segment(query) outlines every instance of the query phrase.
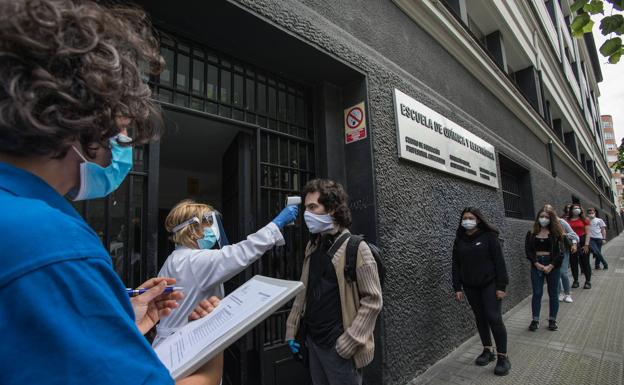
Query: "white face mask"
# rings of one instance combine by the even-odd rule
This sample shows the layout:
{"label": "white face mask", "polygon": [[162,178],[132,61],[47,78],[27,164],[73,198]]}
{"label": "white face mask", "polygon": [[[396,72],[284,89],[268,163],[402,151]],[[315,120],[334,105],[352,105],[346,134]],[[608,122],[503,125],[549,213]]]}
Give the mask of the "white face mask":
{"label": "white face mask", "polygon": [[579,216],[581,214],[581,210],[577,208],[576,208],[572,210],[572,214],[576,216]]}
{"label": "white face mask", "polygon": [[477,225],[477,224],[476,220],[472,220],[466,219],[467,220],[462,220],[461,224],[466,230],[470,230],[474,229]]}
{"label": "white face mask", "polygon": [[597,216],[595,214],[591,213],[589,215],[588,213],[588,217],[591,219],[593,219]]}
{"label": "white face mask", "polygon": [[550,224],[550,220],[549,218],[541,217],[538,220],[538,221],[542,227],[546,227]]}
{"label": "white face mask", "polygon": [[321,215],[312,213],[308,211],[305,211],[304,216],[304,220],[311,234],[316,234],[329,231],[334,229],[333,219],[330,214],[325,214]]}

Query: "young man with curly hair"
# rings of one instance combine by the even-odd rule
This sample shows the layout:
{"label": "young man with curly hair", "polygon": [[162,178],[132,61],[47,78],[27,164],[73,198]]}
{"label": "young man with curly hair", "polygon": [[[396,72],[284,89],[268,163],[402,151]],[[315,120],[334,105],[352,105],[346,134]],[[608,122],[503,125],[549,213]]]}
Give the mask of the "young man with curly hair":
{"label": "young man with curly hair", "polygon": [[345,265],[351,215],[348,205],[348,197],[342,186],[334,180],[316,179],[307,183],[303,190],[305,210],[304,218],[312,237],[307,246],[300,280],[306,285],[306,291],[297,296],[287,321],[286,340],[294,354],[299,352],[303,344],[308,350],[310,374],[314,385],[329,384],[354,385],[363,383],[361,369],[370,363],[374,356],[374,330],[377,316],[382,308],[382,293],[376,261],[368,245],[364,241],[359,244],[356,261],[356,280],[352,281],[345,277]]}
{"label": "young man with curly hair", "polygon": [[175,281],[165,278],[151,279],[142,286],[151,290],[130,301],[123,284],[112,268],[110,257],[96,234],[66,199],[78,200],[100,198],[114,191],[132,168],[132,147],[158,138],[159,130],[150,117],[158,115],[148,86],[142,79],[139,62],[153,74],[159,73],[163,63],[151,26],[142,10],[119,6],[107,7],[86,1],[56,0],[0,0],[0,213],[0,292],[4,309],[0,318],[0,358],[0,384],[172,384],[173,380],[143,335],[175,307],[181,293],[162,295],[166,285]]}

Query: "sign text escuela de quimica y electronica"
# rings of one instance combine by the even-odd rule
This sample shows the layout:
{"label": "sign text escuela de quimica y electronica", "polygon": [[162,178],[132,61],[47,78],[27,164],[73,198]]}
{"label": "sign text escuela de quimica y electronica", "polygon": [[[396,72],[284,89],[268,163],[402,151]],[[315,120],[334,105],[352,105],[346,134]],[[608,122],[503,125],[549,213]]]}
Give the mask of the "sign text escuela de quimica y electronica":
{"label": "sign text escuela de quimica y electronica", "polygon": [[499,188],[498,177],[498,172],[494,147],[480,138],[395,88],[394,97],[399,153],[398,157],[418,163],[495,188]]}

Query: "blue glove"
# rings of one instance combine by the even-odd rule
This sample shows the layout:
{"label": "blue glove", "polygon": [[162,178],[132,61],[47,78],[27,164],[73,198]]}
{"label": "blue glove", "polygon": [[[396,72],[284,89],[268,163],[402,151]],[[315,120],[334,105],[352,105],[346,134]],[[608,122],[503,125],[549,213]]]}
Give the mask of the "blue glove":
{"label": "blue glove", "polygon": [[272,222],[276,224],[278,228],[282,229],[288,224],[295,221],[297,217],[298,213],[298,206],[293,205],[286,207],[274,218]]}
{"label": "blue glove", "polygon": [[289,340],[287,342],[293,354],[295,354],[299,353],[300,347],[301,347],[299,343],[298,343],[293,339]]}

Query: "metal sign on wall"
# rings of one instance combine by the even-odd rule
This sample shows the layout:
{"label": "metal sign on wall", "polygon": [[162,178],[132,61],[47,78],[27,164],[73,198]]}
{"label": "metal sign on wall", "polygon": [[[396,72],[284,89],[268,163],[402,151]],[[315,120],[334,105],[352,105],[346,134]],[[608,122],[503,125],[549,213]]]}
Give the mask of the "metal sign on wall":
{"label": "metal sign on wall", "polygon": [[394,92],[395,112],[399,152],[399,157],[443,171],[461,177],[493,187],[498,189],[498,172],[494,147],[480,138],[395,88]]}
{"label": "metal sign on wall", "polygon": [[365,103],[363,102],[344,110],[345,139],[346,144],[352,143],[366,138],[367,134],[365,108]]}

